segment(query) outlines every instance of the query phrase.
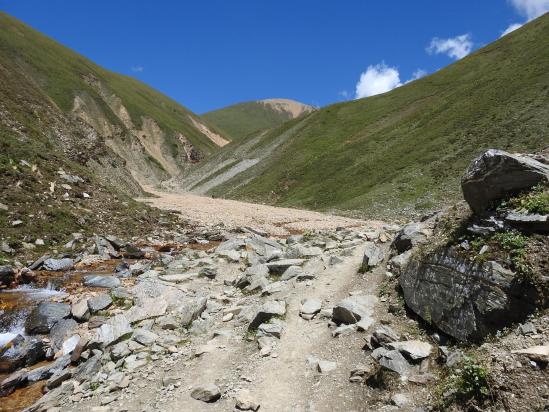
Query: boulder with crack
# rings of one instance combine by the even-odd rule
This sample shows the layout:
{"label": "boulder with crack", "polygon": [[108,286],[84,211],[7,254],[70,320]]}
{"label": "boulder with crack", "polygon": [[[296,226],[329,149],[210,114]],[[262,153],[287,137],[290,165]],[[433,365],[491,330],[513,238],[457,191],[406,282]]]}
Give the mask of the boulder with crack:
{"label": "boulder with crack", "polygon": [[462,257],[452,248],[442,248],[422,258],[411,262],[400,277],[400,283],[407,306],[424,319],[448,334],[461,341],[477,340],[513,322],[520,322],[535,310],[540,293],[534,284],[510,271],[495,262],[476,263]]}

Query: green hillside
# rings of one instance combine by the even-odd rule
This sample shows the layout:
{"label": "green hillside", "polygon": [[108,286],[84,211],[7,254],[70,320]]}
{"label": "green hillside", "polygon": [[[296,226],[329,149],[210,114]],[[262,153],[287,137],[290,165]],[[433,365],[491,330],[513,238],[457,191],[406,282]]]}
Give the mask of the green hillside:
{"label": "green hillside", "polygon": [[294,101],[283,99],[278,99],[289,105],[293,105],[296,110],[301,111],[301,113],[292,113],[286,105],[276,106],[270,103],[274,100],[253,101],[237,104],[209,112],[201,116],[216,126],[226,134],[231,137],[233,141],[237,141],[255,132],[273,128],[279,126],[283,123],[298,116],[312,112],[314,108],[310,106]]}
{"label": "green hillside", "polygon": [[[549,144],[549,13],[461,60],[433,74],[385,94],[326,107],[296,122],[289,137],[269,156],[259,163],[211,190],[212,194],[282,205],[327,210],[358,211],[361,215],[386,216],[399,209],[413,213],[434,209],[459,198],[459,179],[468,162],[483,149],[494,147],[511,151],[535,151]],[[265,142],[273,142],[289,131],[287,124],[265,136]]]}
{"label": "green hillside", "polygon": [[[92,74],[104,82],[111,91],[122,99],[135,125],[139,127],[141,123],[141,116],[150,116],[165,130],[183,132],[194,145],[207,153],[216,146],[192,126],[187,118],[190,112],[178,103],[141,82],[131,77],[114,73],[100,67],[84,57],[63,46],[7,14],[0,12],[0,60],[3,66],[7,66],[16,70],[22,70],[36,82],[40,87],[57,105],[65,114],[71,110],[75,94],[84,92],[100,100],[96,90],[84,81],[84,76]],[[116,117],[106,109],[105,111],[113,122],[117,122]]]}

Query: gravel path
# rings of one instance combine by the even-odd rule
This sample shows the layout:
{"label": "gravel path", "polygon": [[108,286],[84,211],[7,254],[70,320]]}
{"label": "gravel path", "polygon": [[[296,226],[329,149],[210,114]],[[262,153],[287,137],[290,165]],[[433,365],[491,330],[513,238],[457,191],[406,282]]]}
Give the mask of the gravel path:
{"label": "gravel path", "polygon": [[363,227],[378,228],[382,226],[382,222],[353,219],[310,211],[257,204],[225,199],[216,199],[189,193],[176,193],[160,192],[151,187],[145,187],[146,191],[159,197],[137,199],[158,208],[166,210],[174,210],[180,212],[189,219],[203,223],[212,224],[222,223],[229,228],[248,226],[263,230],[274,236],[282,236],[309,230],[328,229],[334,229],[338,227]]}

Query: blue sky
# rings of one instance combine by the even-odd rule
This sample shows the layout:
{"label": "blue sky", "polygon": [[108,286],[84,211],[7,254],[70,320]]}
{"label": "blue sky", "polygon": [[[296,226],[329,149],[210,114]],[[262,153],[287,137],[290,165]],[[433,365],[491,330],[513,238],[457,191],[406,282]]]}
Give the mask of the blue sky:
{"label": "blue sky", "polygon": [[439,1],[434,0],[360,1],[287,0],[209,1],[80,0],[0,0],[0,9],[14,16],[110,70],[134,76],[156,88],[198,113],[243,101],[275,97],[291,98],[318,106],[386,91],[421,75],[440,69],[473,50],[495,40],[511,25],[524,23],[549,9],[549,0],[481,0]]}

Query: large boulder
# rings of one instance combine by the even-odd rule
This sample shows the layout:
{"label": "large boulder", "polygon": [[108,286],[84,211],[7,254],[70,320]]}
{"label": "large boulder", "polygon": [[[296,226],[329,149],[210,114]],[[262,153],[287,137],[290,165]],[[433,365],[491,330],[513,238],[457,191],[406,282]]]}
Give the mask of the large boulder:
{"label": "large boulder", "polygon": [[505,196],[531,187],[542,182],[549,182],[549,165],[545,164],[526,156],[510,154],[504,151],[489,149],[476,158],[469,166],[461,182],[462,191],[465,199],[475,213],[481,213],[492,205],[497,200]]}
{"label": "large boulder", "polygon": [[27,334],[44,334],[48,333],[54,324],[61,319],[69,317],[71,312],[71,307],[67,304],[60,303],[42,302],[36,307],[35,307],[27,318],[25,324],[25,330]]}
{"label": "large boulder", "polygon": [[477,340],[512,322],[521,320],[536,309],[536,302],[539,298],[536,287],[495,262],[489,262],[482,264],[473,262],[462,257],[452,248],[443,248],[420,259],[414,260],[408,265],[400,277],[400,282],[406,303],[414,312],[446,333],[462,341]]}

